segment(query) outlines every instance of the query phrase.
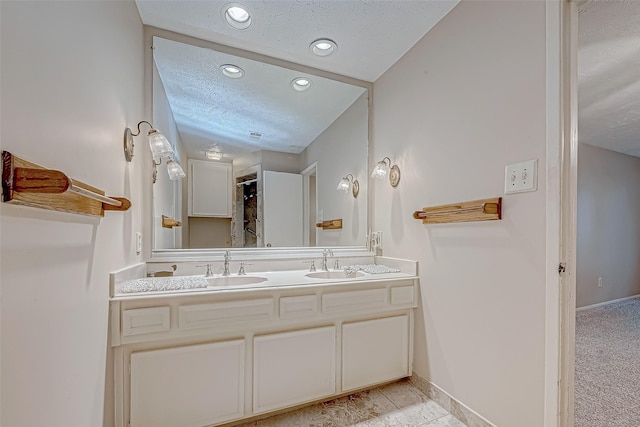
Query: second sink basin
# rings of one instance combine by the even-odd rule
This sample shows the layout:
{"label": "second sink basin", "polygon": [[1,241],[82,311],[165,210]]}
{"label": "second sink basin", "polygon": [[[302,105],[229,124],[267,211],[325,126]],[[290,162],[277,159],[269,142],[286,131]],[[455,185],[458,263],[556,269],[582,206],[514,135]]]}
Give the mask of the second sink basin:
{"label": "second sink basin", "polygon": [[252,276],[222,276],[220,277],[215,277],[205,278],[208,282],[208,286],[212,287],[223,286],[232,286],[254,284],[263,282],[268,279],[264,277]]}
{"label": "second sink basin", "polygon": [[365,275],[362,271],[352,271],[348,272],[344,271],[322,271],[320,272],[316,272],[308,273],[304,276],[311,278],[320,279],[348,279],[352,278],[361,277]]}

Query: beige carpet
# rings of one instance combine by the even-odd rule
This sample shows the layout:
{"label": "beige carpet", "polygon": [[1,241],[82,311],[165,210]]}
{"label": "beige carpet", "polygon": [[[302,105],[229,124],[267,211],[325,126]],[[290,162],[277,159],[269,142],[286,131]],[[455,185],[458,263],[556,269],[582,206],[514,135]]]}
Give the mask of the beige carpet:
{"label": "beige carpet", "polygon": [[577,312],[576,329],[575,414],[575,427],[640,427],[640,297],[603,306]]}

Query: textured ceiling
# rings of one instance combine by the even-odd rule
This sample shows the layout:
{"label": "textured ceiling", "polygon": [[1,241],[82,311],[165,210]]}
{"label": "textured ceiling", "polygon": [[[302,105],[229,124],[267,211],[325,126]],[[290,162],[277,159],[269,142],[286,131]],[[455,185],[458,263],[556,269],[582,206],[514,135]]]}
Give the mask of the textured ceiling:
{"label": "textured ceiling", "polygon": [[[144,24],[251,51],[371,82],[377,79],[457,4],[459,0],[415,0],[411,1],[363,0],[239,0],[250,12],[253,18],[251,26],[244,30],[236,30],[229,26],[224,19],[225,6],[234,3],[227,0],[191,1],[178,1],[136,0],[137,5]],[[310,52],[309,45],[318,38],[330,38],[338,44],[337,52],[329,57],[317,57]]]}
{"label": "textured ceiling", "polygon": [[[355,101],[365,92],[364,88],[305,74],[239,57],[156,37],[154,41],[154,58],[174,116],[189,158],[203,158],[204,150],[211,148],[215,142],[227,157],[263,149],[298,154],[332,123]],[[224,64],[234,64],[245,70],[245,76],[239,79],[233,79],[223,76],[219,67]],[[312,83],[308,91],[298,92],[291,87],[291,81],[298,77],[307,77]],[[250,135],[257,132],[262,136],[258,139]]]}
{"label": "textured ceiling", "polygon": [[580,7],[579,11],[578,74],[578,125],[579,141],[635,156],[640,157],[640,1],[635,0],[590,1]]}
{"label": "textured ceiling", "polygon": [[[219,1],[135,0],[144,24],[350,77],[373,82],[391,66],[457,4],[459,0],[420,0],[404,1],[370,0],[259,0]],[[364,92],[363,88],[313,76],[311,89],[301,93],[293,91],[290,84],[293,79],[304,74],[207,49],[156,39],[154,43],[154,59],[163,83],[184,145],[190,158],[203,158],[204,150],[218,144],[227,157],[261,149],[299,153],[323,131]],[[229,27],[224,18],[225,7],[232,3],[242,3],[252,15],[252,25],[243,31]],[[337,52],[327,57],[316,57],[308,47],[317,38],[330,38],[338,44]],[[235,80],[223,77],[218,67],[228,62],[245,69],[245,77]],[[259,141],[249,136],[252,132],[263,134]]]}

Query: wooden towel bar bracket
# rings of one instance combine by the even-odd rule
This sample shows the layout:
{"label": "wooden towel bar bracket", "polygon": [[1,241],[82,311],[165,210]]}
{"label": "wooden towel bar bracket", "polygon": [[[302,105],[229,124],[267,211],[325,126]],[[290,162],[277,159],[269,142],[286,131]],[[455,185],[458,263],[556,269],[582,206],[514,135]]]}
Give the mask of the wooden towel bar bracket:
{"label": "wooden towel bar bracket", "polygon": [[48,169],[15,156],[6,151],[2,151],[2,184],[3,202],[59,211],[94,216],[104,216],[104,211],[127,211],[131,205],[128,199],[120,197],[107,197],[103,191],[76,180],[72,179],[62,172]]}
{"label": "wooden towel bar bracket", "polygon": [[334,219],[332,220],[326,220],[315,224],[317,228],[321,228],[324,230],[331,230],[342,229],[342,219]]}
{"label": "wooden towel bar bracket", "polygon": [[430,207],[426,207],[419,211],[414,212],[413,218],[421,220],[425,224],[483,221],[498,220],[502,219],[502,197],[487,199]]}

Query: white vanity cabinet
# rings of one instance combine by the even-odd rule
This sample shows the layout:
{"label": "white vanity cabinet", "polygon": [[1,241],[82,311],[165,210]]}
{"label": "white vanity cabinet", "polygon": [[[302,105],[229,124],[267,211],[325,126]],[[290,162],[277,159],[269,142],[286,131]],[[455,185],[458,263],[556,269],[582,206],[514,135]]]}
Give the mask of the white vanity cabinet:
{"label": "white vanity cabinet", "polygon": [[254,376],[253,412],[257,414],[333,395],[336,390],[335,374],[336,370],[335,356],[336,352],[336,326],[307,329],[298,331],[265,335],[254,338]]}
{"label": "white vanity cabinet", "polygon": [[244,415],[244,376],[245,350],[244,339],[147,351],[133,352],[130,359],[130,383],[131,389],[130,410],[130,427],[201,427],[239,418]]}
{"label": "white vanity cabinet", "polygon": [[232,165],[229,163],[224,163],[189,159],[188,164],[188,216],[201,217],[223,217],[228,218],[232,216]]}
{"label": "white vanity cabinet", "polygon": [[199,427],[220,425],[266,414],[298,405],[327,399],[412,375],[413,311],[417,304],[417,279],[413,275],[403,277],[261,288],[114,297],[111,302],[111,344],[114,348],[114,370],[116,427]]}
{"label": "white vanity cabinet", "polygon": [[371,384],[405,376],[409,367],[409,315],[402,315],[393,317],[342,324],[342,391],[355,390]]}

